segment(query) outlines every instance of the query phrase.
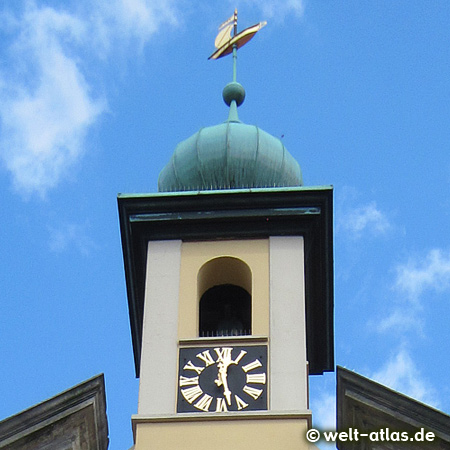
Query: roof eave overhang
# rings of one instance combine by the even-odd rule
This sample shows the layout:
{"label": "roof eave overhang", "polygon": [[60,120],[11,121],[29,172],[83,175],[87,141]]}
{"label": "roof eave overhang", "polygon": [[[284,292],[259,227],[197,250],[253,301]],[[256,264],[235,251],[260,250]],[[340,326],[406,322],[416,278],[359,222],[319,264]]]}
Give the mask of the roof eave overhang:
{"label": "roof eave overhang", "polygon": [[313,187],[224,190],[149,194],[118,194],[119,217],[122,243],[136,375],[139,376],[142,336],[147,248],[149,241],[179,239],[185,241],[202,240],[264,238],[271,236],[305,236],[305,267],[307,346],[310,375],[334,370],[333,221],[333,187]]}

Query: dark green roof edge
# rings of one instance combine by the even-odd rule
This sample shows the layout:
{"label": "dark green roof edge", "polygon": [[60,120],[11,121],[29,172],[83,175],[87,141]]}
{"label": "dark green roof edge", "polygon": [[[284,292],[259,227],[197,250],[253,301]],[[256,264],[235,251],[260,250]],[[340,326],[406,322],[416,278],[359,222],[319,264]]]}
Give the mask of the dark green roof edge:
{"label": "dark green roof edge", "polygon": [[226,195],[238,193],[261,193],[278,191],[276,192],[315,191],[322,191],[333,190],[333,185],[323,185],[319,186],[306,186],[259,188],[226,189],[209,190],[187,191],[166,192],[146,193],[120,193],[117,195],[118,199],[133,198],[165,197],[193,196],[194,195],[204,195],[221,194]]}

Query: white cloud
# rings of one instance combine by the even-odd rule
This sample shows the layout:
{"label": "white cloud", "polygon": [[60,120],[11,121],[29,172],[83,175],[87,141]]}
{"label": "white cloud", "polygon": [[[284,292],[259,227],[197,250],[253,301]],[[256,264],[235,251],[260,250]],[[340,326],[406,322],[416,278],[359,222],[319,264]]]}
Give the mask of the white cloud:
{"label": "white cloud", "polygon": [[19,28],[11,50],[8,72],[0,75],[0,114],[2,133],[0,144],[0,154],[8,170],[12,173],[14,185],[18,191],[25,195],[35,192],[43,195],[58,183],[60,179],[84,152],[83,140],[88,129],[104,109],[104,103],[91,97],[88,85],[75,58],[70,55],[72,45],[84,39],[86,32],[83,22],[64,12],[58,12],[51,8],[38,8],[30,3],[18,24]]}
{"label": "white cloud", "polygon": [[50,227],[48,232],[50,233],[49,246],[51,251],[57,253],[61,253],[68,249],[72,245],[80,251],[85,256],[89,255],[94,248],[95,250],[95,244],[88,235],[87,230],[87,225],[73,224],[65,224],[58,228]]}
{"label": "white cloud", "polygon": [[400,265],[396,267],[397,276],[395,286],[400,292],[404,292],[412,302],[417,302],[419,298],[425,290],[429,289],[439,292],[446,290],[450,287],[450,252],[446,253],[439,249],[433,249],[423,258],[410,260],[405,264]]}
{"label": "white cloud", "polygon": [[95,38],[101,42],[104,49],[111,51],[111,42],[118,42],[126,46],[131,42],[137,42],[139,51],[163,25],[176,26],[180,21],[182,16],[179,9],[180,1],[172,0],[104,0],[96,3],[94,7],[93,22],[93,27],[95,31]]}
{"label": "white cloud", "polygon": [[322,395],[315,397],[311,400],[311,409],[314,413],[313,419],[314,421],[314,425],[322,430],[336,430],[336,397],[335,393],[322,393]]}
{"label": "white cloud", "polygon": [[[325,431],[331,431],[336,429],[336,397],[335,392],[331,393],[323,392],[320,396],[314,396],[311,400],[311,409],[313,412],[313,427]],[[314,445],[323,450],[335,449],[337,447],[333,444],[322,440]]]}
{"label": "white cloud", "polygon": [[383,333],[393,331],[401,334],[413,329],[416,333],[423,336],[424,330],[424,322],[421,313],[424,307],[421,297],[426,290],[438,292],[442,292],[450,288],[450,252],[447,253],[439,249],[432,249],[423,258],[412,258],[406,263],[398,265],[395,269],[396,273],[396,277],[393,288],[403,295],[396,299],[388,316],[381,320],[376,326],[377,331]]}
{"label": "white cloud", "polygon": [[292,14],[298,17],[303,16],[304,10],[304,0],[267,0],[263,1],[257,0],[242,0],[236,3],[236,1],[232,2],[233,8],[236,4],[239,10],[239,5],[246,4],[260,8],[265,19],[275,18],[276,19],[284,19],[288,15]]}
{"label": "white cloud", "polygon": [[385,214],[378,209],[375,202],[372,202],[366,205],[351,209],[345,209],[340,211],[338,219],[338,228],[351,233],[352,238],[360,238],[364,232],[366,232],[377,235],[387,232],[390,228],[390,224]]}
{"label": "white cloud", "polygon": [[175,1],[169,0],[116,0],[106,2],[108,9],[113,13],[116,20],[122,27],[124,33],[128,35],[133,34],[139,36],[144,40],[148,40],[150,36],[156,32],[163,23],[168,23],[174,25],[178,22],[178,13],[175,7]]}
{"label": "white cloud", "polygon": [[397,353],[390,358],[381,370],[373,374],[371,378],[380,383],[392,389],[402,393],[424,403],[437,407],[439,404],[435,390],[424,381],[408,352],[404,349],[400,349]]}
{"label": "white cloud", "polygon": [[106,108],[106,102],[89,83],[83,70],[86,65],[86,58],[114,58],[117,51],[123,51],[132,42],[137,42],[141,48],[164,23],[175,25],[178,21],[178,11],[175,6],[181,3],[174,0],[102,0],[92,3],[88,1],[77,3],[78,14],[43,6],[38,6],[35,1],[28,2],[21,16],[14,16],[9,12],[1,13],[0,28],[12,35],[9,58],[0,74],[0,158],[12,175],[15,188],[25,196],[36,192],[44,197],[48,190],[56,186],[69,171],[82,157],[86,149],[86,134]]}
{"label": "white cloud", "polygon": [[375,327],[378,332],[383,333],[394,331],[401,335],[412,329],[419,335],[423,335],[423,331],[424,325],[423,320],[418,313],[418,309],[408,304],[404,304],[402,309],[399,305],[392,310],[388,316],[377,323]]}

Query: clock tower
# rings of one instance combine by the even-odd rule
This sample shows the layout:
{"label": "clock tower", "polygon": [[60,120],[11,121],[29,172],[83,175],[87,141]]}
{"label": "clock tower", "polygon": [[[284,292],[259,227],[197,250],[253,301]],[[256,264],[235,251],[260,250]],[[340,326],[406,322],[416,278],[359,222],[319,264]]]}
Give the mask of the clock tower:
{"label": "clock tower", "polygon": [[[309,449],[305,434],[311,423],[308,396],[308,377],[334,370],[333,317],[332,187],[303,187],[300,167],[279,140],[257,127],[241,123],[236,109],[244,101],[245,91],[235,79],[224,88],[223,97],[229,108],[228,120],[221,124],[202,129],[176,147],[174,154],[159,176],[157,194],[118,195],[118,204],[136,374],[140,379],[138,411],[132,418],[135,450],[172,449]],[[233,44],[234,62],[240,36],[235,34]]]}

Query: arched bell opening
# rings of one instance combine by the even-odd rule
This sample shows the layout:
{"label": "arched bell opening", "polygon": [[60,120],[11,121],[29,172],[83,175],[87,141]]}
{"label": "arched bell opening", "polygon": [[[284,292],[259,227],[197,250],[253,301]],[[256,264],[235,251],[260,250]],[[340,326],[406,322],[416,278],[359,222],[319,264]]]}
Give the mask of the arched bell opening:
{"label": "arched bell opening", "polygon": [[199,337],[206,337],[252,335],[252,299],[251,295],[252,277],[250,268],[242,260],[231,257],[219,257],[207,262],[200,270],[198,276],[199,310]]}

